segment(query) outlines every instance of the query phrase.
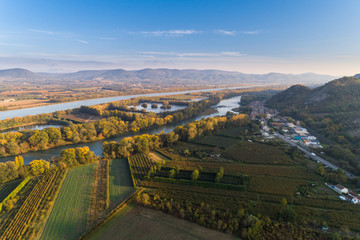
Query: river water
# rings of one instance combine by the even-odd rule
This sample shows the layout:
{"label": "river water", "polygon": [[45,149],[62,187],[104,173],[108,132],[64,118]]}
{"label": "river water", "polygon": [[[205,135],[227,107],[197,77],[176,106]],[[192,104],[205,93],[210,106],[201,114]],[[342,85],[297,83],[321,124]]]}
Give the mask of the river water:
{"label": "river water", "polygon": [[152,108],[151,105],[153,104],[149,103],[148,104],[148,105],[145,109],[142,105],[142,104],[135,105],[131,105],[127,107],[131,108],[133,107],[140,111],[142,111],[144,108],[146,111],[147,112],[159,113],[166,112],[175,111],[183,109],[184,109],[188,106],[182,106],[173,104],[169,104],[171,105],[171,108],[167,109],[162,108],[163,104],[161,103],[155,103],[159,106],[156,108]]}
{"label": "river water", "polygon": [[52,127],[56,128],[60,128],[64,126],[60,125],[54,124],[33,124],[35,125],[30,125],[19,127],[17,127],[5,130],[0,131],[0,133],[15,132],[25,130],[42,130],[46,128]]}
{"label": "river water", "polygon": [[218,91],[226,89],[242,89],[251,87],[255,87],[266,86],[263,84],[261,85],[251,85],[238,87],[220,88],[211,89],[195,90],[174,92],[154,93],[150,94],[146,94],[130,95],[114,97],[94,99],[80,101],[63,103],[59,104],[54,104],[45,106],[30,108],[14,110],[4,111],[0,112],[0,120],[3,120],[9,118],[19,117],[23,117],[29,115],[34,115],[38,114],[49,113],[64,110],[78,108],[82,106],[89,106],[111,102],[116,101],[134,98],[135,97],[143,97],[160,96],[164,96],[182,94],[198,92]]}
{"label": "river water", "polygon": [[[39,159],[51,160],[52,156],[59,156],[61,151],[67,148],[71,148],[87,146],[92,151],[97,155],[102,156],[102,146],[104,141],[119,141],[125,137],[130,136],[142,134],[154,134],[158,133],[163,132],[167,133],[173,130],[176,126],[180,126],[196,120],[200,120],[203,118],[219,116],[225,115],[228,111],[233,112],[232,109],[238,107],[241,100],[241,96],[231,98],[222,100],[216,105],[212,107],[218,110],[217,112],[212,114],[199,116],[169,125],[159,127],[139,132],[126,134],[117,137],[91,142],[76,144],[49,149],[43,151],[29,152],[22,155],[24,159],[24,164],[29,164],[32,160]],[[0,158],[0,162],[13,161],[16,156],[6,157]]]}

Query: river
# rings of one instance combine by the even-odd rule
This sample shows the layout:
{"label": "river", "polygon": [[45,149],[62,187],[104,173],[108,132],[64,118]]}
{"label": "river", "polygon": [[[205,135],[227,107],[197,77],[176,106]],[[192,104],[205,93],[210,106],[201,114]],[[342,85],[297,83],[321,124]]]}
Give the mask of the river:
{"label": "river", "polygon": [[64,127],[63,125],[51,124],[36,124],[32,125],[27,125],[25,126],[12,128],[4,130],[1,130],[0,133],[15,132],[25,130],[43,130],[43,129],[51,127],[58,128]]}
{"label": "river", "polygon": [[211,89],[195,90],[183,91],[173,92],[169,92],[146,94],[130,95],[114,97],[103,98],[86,100],[71,102],[56,104],[49,105],[38,107],[22,109],[13,110],[5,111],[0,112],[0,120],[3,120],[9,118],[19,117],[23,117],[29,115],[34,115],[39,114],[48,113],[70,109],[78,108],[82,106],[89,106],[111,102],[139,97],[164,96],[182,94],[199,92],[218,91],[228,89],[242,89],[246,88],[255,87],[265,86],[265,84],[260,85],[251,85],[238,87],[220,88]]}
{"label": "river", "polygon": [[[59,156],[61,151],[67,148],[71,148],[87,146],[92,151],[97,155],[102,156],[102,146],[104,141],[119,141],[125,137],[130,136],[142,134],[154,134],[158,133],[163,132],[167,133],[171,131],[177,126],[185,125],[190,122],[204,118],[225,115],[227,111],[233,112],[232,109],[238,107],[241,100],[241,96],[231,98],[222,100],[217,104],[212,107],[218,110],[218,112],[207,115],[203,115],[199,116],[169,125],[159,127],[135,133],[127,134],[122,135],[117,137],[91,142],[76,144],[43,150],[44,151],[29,152],[22,155],[24,159],[24,164],[29,164],[32,160],[39,159],[51,160],[51,158],[55,156]],[[0,162],[13,161],[15,156],[6,157],[0,158]]]}

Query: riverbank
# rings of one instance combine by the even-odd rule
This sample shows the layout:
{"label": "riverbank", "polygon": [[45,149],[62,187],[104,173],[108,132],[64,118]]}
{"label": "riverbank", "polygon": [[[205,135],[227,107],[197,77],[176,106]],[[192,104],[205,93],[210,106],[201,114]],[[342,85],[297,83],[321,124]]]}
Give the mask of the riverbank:
{"label": "riverbank", "polygon": [[[58,156],[62,150],[71,147],[73,148],[86,146],[97,155],[102,156],[102,145],[104,141],[117,141],[117,142],[126,137],[131,136],[142,134],[147,134],[151,135],[163,132],[166,133],[171,132],[175,127],[184,125],[191,122],[204,118],[225,115],[227,111],[233,112],[232,109],[239,105],[239,100],[241,95],[235,97],[227,99],[222,100],[214,106],[212,106],[202,113],[197,116],[186,119],[179,122],[174,123],[157,127],[149,128],[145,130],[137,132],[131,132],[125,133],[116,137],[81,143],[64,145],[44,150],[37,151],[20,154],[24,159],[24,163],[27,164],[33,160],[42,159],[50,161],[53,156]],[[13,154],[13,156],[1,157],[0,162],[13,161],[15,157]]]}
{"label": "riverbank", "polygon": [[89,106],[101,104],[116,101],[124,100],[139,97],[165,96],[183,94],[201,92],[205,92],[212,91],[210,92],[225,90],[233,90],[240,89],[238,90],[249,88],[257,88],[267,86],[269,89],[270,85],[263,84],[259,85],[254,84],[254,85],[239,86],[222,88],[204,89],[193,90],[183,91],[169,92],[153,93],[147,94],[127,95],[115,97],[102,98],[87,100],[48,105],[39,107],[21,109],[1,112],[0,116],[0,120],[3,120],[9,118],[19,117],[23,117],[29,115],[34,115],[38,114],[49,113],[71,109],[78,108],[82,106]]}

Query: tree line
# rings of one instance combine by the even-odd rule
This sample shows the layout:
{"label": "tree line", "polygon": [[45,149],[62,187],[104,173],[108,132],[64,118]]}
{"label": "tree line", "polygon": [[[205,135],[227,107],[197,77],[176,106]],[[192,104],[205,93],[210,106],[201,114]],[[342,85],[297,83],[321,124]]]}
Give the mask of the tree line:
{"label": "tree line", "polygon": [[[22,154],[31,151],[43,150],[54,147],[83,142],[95,141],[120,135],[129,132],[137,132],[144,129],[161,126],[183,120],[198,115],[210,106],[215,104],[220,101],[221,96],[217,96],[210,99],[195,102],[192,106],[172,113],[161,114],[157,115],[153,113],[147,114],[132,113],[115,110],[105,110],[100,113],[103,118],[93,123],[81,123],[75,124],[71,123],[63,128],[48,128],[41,130],[28,130],[17,132],[0,133],[0,156],[5,156]],[[21,119],[25,121],[48,119],[52,117],[58,117],[59,120],[65,113],[65,110],[51,114],[38,115],[33,118],[30,117],[20,118],[16,121],[19,123]],[[82,111],[94,115],[96,107],[81,107]]]}
{"label": "tree line", "polygon": [[124,138],[119,142],[112,141],[112,142],[103,142],[103,154],[105,157],[112,158],[128,157],[133,154],[146,154],[151,150],[153,150],[162,146],[169,146],[180,140],[185,141],[189,141],[205,135],[210,135],[222,130],[223,129],[229,127],[238,127],[246,125],[250,122],[249,115],[241,114],[239,115],[234,115],[230,117],[224,117],[204,118],[201,120],[192,122],[185,125],[176,127],[174,131],[166,134],[154,135],[149,135],[147,134]]}
{"label": "tree line", "polygon": [[84,145],[84,147],[73,148],[69,148],[61,151],[60,156],[56,157],[52,163],[52,164],[48,161],[42,159],[30,161],[29,165],[24,165],[24,161],[22,156],[15,157],[14,161],[9,161],[4,163],[0,162],[0,183],[1,183],[17,179],[18,178],[24,178],[27,176],[35,176],[40,175],[46,172],[51,169],[56,168],[64,169],[65,168],[76,166],[84,164],[91,163],[99,159],[99,157],[94,154],[94,152],[90,151],[88,147]]}

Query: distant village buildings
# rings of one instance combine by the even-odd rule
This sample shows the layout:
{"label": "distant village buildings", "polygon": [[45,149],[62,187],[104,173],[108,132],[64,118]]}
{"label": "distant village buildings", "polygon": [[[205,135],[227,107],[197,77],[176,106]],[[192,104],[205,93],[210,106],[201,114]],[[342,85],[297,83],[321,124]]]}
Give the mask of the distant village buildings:
{"label": "distant village buildings", "polygon": [[347,201],[354,204],[359,204],[360,202],[360,195],[352,191],[349,191],[349,189],[339,184],[335,185],[329,185],[325,183],[325,185],[326,185],[334,191],[341,195],[339,197],[339,198],[344,201]]}

